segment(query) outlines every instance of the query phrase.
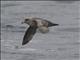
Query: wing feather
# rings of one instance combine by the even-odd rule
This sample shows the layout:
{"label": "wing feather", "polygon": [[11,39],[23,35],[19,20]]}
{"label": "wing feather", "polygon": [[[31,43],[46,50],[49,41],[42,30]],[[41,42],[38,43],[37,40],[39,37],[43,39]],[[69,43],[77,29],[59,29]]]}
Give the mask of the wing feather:
{"label": "wing feather", "polygon": [[24,34],[22,45],[24,45],[28,43],[33,37],[34,34],[36,33],[37,27],[34,27],[30,26],[25,33],[25,36]]}

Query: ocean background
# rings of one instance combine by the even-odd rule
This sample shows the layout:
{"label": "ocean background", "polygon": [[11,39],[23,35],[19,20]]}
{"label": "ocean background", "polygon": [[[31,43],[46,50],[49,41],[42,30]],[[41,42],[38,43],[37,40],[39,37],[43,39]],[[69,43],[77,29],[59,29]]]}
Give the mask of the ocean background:
{"label": "ocean background", "polygon": [[[79,27],[80,14],[79,8],[80,10],[80,1],[1,1],[1,60],[79,60],[80,55],[79,57],[80,37],[80,25]],[[20,45],[22,44],[23,37],[25,33],[25,32],[29,26],[26,24],[21,24],[22,20],[23,22],[25,17],[31,17],[29,16],[34,17],[39,17],[45,19],[54,23],[56,23],[60,25],[58,26],[48,28],[50,29],[49,33],[43,34],[38,31],[37,32],[33,38],[29,43],[24,46]]]}

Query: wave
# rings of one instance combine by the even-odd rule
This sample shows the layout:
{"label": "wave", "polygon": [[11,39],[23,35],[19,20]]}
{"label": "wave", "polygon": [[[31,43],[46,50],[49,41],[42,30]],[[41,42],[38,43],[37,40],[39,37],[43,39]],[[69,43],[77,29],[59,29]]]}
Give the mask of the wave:
{"label": "wave", "polygon": [[20,26],[8,25],[1,25],[1,31],[14,32],[24,32],[26,28],[25,26]]}

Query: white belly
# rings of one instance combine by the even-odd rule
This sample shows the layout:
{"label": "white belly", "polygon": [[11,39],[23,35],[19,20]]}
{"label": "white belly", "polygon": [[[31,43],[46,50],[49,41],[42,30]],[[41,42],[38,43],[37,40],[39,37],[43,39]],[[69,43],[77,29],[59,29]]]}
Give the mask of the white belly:
{"label": "white belly", "polygon": [[47,27],[41,26],[43,27],[39,27],[39,31],[43,33],[45,33],[49,32],[49,29]]}

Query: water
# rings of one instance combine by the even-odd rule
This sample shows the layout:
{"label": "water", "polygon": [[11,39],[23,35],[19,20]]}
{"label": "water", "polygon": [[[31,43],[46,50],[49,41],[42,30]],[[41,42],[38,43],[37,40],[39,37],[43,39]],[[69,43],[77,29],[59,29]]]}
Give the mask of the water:
{"label": "water", "polygon": [[[79,15],[79,4],[80,2],[77,1],[73,2],[69,2],[71,3],[67,2],[45,1],[2,1],[1,4],[1,60],[79,60],[79,47],[80,43],[79,34],[80,33],[79,28],[80,30],[79,23],[80,18]],[[24,17],[30,17],[28,16],[38,17],[46,19],[52,22],[60,24],[58,25],[60,26],[50,27],[50,32],[45,34],[41,34],[41,33],[37,31],[36,35],[33,38],[29,43],[24,46],[21,46],[22,40],[25,32],[28,27],[28,25],[22,24],[21,23],[24,19]]]}

